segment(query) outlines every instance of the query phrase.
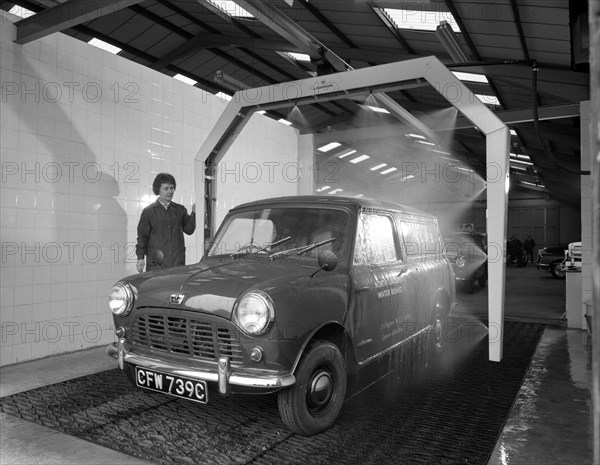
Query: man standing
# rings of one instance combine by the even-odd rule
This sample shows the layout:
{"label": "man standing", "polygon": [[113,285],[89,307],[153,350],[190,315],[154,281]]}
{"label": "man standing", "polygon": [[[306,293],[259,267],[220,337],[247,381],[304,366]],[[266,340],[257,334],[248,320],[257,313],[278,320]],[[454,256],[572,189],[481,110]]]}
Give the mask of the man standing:
{"label": "man standing", "polygon": [[535,246],[535,242],[533,238],[532,239],[531,234],[528,234],[527,237],[524,242],[523,246],[525,251],[527,255],[527,260],[531,263],[533,263],[533,251]]}
{"label": "man standing", "polygon": [[[136,250],[138,272],[148,271],[176,266],[185,265],[185,243],[183,233],[190,235],[195,231],[196,224],[195,213],[195,203],[192,207],[192,211],[189,215],[185,207],[172,201],[176,185],[174,177],[167,173],[159,173],[153,183],[153,193],[159,196],[157,201],[143,209],[137,228],[138,235]],[[163,257],[161,263],[156,252],[161,252]]]}

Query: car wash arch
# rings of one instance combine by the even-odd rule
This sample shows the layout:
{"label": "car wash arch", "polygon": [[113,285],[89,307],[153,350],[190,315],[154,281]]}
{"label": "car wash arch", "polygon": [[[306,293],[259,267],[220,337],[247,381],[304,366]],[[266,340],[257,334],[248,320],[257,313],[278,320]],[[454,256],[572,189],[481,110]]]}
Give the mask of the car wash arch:
{"label": "car wash arch", "polygon": [[225,157],[230,146],[243,129],[252,114],[257,111],[265,111],[350,98],[354,95],[373,94],[381,104],[393,107],[392,114],[435,140],[437,136],[432,130],[384,93],[428,84],[435,90],[486,137],[487,218],[486,222],[490,255],[488,262],[488,303],[489,361],[502,361],[503,351],[505,284],[504,246],[506,235],[509,173],[508,169],[510,134],[508,127],[483,103],[435,56],[420,58],[353,70],[250,89],[246,89],[236,92],[196,155],[194,165],[196,179],[204,181],[196,184],[196,199],[208,198],[208,202],[198,202],[199,216],[207,218],[209,230],[214,230],[213,205],[219,195],[212,180],[215,167]]}

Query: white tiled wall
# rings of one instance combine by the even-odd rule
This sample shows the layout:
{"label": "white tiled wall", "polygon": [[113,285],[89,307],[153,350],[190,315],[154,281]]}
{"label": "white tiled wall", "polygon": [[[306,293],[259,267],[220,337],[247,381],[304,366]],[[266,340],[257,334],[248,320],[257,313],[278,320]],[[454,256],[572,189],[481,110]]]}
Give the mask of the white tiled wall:
{"label": "white tiled wall", "polygon": [[298,185],[305,176],[310,176],[298,161],[298,134],[296,130],[272,119],[254,114],[230,148],[221,162],[217,164],[217,170],[215,175],[216,193],[215,219],[217,227],[229,209],[242,203],[264,198],[298,194]]}
{"label": "white tiled wall", "polygon": [[[3,12],[0,45],[1,111],[0,115],[1,199],[1,313],[0,366],[113,342],[112,318],[107,305],[107,291],[117,279],[135,272],[134,248],[137,222],[142,208],[155,199],[151,189],[152,179],[161,171],[171,172],[177,180],[176,201],[189,209],[194,201],[194,156],[227,103],[194,87],[59,33],[23,46],[14,44],[16,29]],[[226,157],[229,163],[276,161],[293,164],[297,159],[297,139],[293,130],[259,115],[253,117]],[[295,195],[296,186],[281,180],[274,182],[226,182],[220,190],[223,209],[245,200],[272,195]],[[200,258],[195,237],[186,238],[188,263]]]}

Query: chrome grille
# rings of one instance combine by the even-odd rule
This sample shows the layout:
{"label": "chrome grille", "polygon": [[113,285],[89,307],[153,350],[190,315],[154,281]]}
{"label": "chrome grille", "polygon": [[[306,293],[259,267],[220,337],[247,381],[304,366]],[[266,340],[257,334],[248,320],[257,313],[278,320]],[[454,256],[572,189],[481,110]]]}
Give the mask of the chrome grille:
{"label": "chrome grille", "polygon": [[228,328],[211,323],[187,318],[161,315],[151,315],[145,314],[137,317],[133,325],[133,342],[155,350],[190,356],[204,360],[217,361],[220,356],[229,356],[232,364],[241,364],[243,360],[241,351],[238,342],[235,337],[236,333]]}

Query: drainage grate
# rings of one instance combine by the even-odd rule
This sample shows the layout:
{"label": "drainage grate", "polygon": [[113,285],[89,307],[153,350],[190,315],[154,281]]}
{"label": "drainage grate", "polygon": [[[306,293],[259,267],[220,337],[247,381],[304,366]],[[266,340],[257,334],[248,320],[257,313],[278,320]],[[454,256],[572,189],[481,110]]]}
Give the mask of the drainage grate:
{"label": "drainage grate", "polygon": [[[462,322],[463,335],[450,345],[452,350],[442,356],[436,355],[424,341],[416,341],[362,372],[361,378],[351,379],[350,392],[357,393],[345,403],[337,423],[327,431],[309,438],[293,435],[284,427],[278,415],[276,395],[220,397],[214,390],[209,393],[209,404],[202,405],[136,389],[119,370],[111,370],[10,396],[0,399],[1,411],[155,463],[276,464],[340,464],[344,463],[379,464],[482,464],[488,461],[526,373],[544,326],[532,323],[505,322],[504,358],[501,363],[488,362],[487,337],[477,335]],[[366,388],[375,378],[383,379]]]}

